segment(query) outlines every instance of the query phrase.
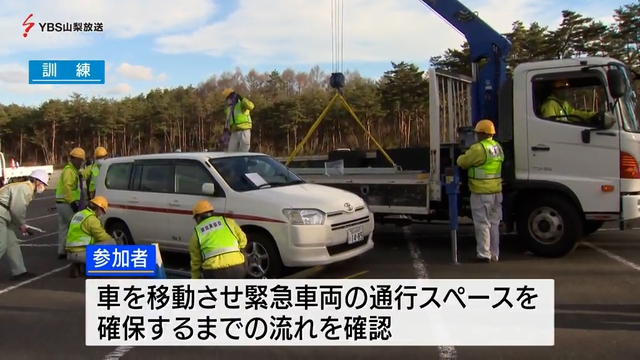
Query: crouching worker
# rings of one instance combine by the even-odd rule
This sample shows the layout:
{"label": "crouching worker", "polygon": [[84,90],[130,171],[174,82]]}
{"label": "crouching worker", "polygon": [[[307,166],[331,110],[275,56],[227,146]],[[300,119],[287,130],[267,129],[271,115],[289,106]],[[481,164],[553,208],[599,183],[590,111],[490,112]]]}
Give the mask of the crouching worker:
{"label": "crouching worker", "polygon": [[202,274],[205,279],[241,279],[246,277],[245,260],[244,255],[241,251],[247,244],[246,236],[239,226],[231,219],[226,219],[222,216],[215,215],[213,206],[208,201],[202,200],[195,204],[193,208],[193,218],[197,224],[190,240],[189,247],[192,279],[199,279]]}
{"label": "crouching worker", "polygon": [[115,241],[104,229],[98,218],[105,214],[108,207],[107,199],[101,196],[95,196],[89,203],[87,208],[78,212],[72,217],[66,239],[66,249],[68,258],[71,262],[70,271],[70,277],[75,278],[84,273],[84,268],[86,264],[86,245],[116,245]]}

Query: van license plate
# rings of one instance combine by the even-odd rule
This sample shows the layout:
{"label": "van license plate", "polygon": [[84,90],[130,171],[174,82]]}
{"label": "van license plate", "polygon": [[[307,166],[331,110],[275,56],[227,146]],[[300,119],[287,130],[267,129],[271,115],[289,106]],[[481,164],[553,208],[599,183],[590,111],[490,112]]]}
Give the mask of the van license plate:
{"label": "van license plate", "polygon": [[365,237],[364,234],[363,228],[364,227],[361,226],[349,229],[348,228],[347,237],[347,244],[352,244],[358,242],[363,241]]}

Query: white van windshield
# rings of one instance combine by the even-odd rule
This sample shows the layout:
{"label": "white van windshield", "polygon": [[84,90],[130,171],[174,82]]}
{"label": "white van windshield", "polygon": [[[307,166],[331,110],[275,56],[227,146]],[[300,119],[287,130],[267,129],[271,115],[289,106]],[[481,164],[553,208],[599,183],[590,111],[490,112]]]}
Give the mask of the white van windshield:
{"label": "white van windshield", "polygon": [[[286,186],[305,183],[304,181],[284,165],[271,157],[263,155],[255,156],[236,156],[220,158],[212,158],[208,161],[217,171],[229,186],[234,190],[238,192],[243,192],[267,188]],[[255,180],[260,178],[264,180],[262,183]]]}

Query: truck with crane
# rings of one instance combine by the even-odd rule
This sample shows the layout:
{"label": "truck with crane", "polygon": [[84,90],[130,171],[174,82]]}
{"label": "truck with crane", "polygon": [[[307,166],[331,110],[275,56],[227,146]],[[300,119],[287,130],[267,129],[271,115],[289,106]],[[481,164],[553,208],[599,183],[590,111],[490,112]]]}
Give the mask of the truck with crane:
{"label": "truck with crane", "polygon": [[[612,58],[592,57],[531,62],[518,65],[507,79],[507,56],[511,48],[510,42],[457,0],[442,1],[420,0],[428,7],[464,35],[468,41],[473,71],[471,78],[437,69],[429,69],[429,106],[430,140],[427,148],[389,151],[381,148],[375,153],[343,151],[295,162],[290,157],[286,164],[308,182],[322,184],[350,191],[364,198],[378,222],[449,220],[449,198],[444,194],[443,169],[454,166],[456,158],[473,143],[473,127],[482,119],[491,119],[498,130],[495,139],[501,143],[505,153],[503,168],[503,221],[509,231],[515,231],[534,256],[561,257],[571,252],[583,237],[594,232],[606,221],[619,221],[622,230],[629,220],[640,218],[640,126],[632,80],[635,76],[626,64]],[[541,114],[542,103],[549,97],[558,81],[565,83],[569,101],[577,94],[590,94],[595,110],[587,118],[565,112],[564,116],[546,117]],[[460,216],[470,216],[468,187],[464,173],[461,177],[459,202]],[[422,166],[400,166],[418,159]],[[391,158],[391,168],[380,164]]]}

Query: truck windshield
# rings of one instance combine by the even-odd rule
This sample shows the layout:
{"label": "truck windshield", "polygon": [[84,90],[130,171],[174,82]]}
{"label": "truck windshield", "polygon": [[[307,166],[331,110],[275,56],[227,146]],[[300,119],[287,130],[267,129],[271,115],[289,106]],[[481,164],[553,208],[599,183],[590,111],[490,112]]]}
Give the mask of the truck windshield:
{"label": "truck windshield", "polygon": [[247,156],[237,156],[218,158],[212,158],[208,161],[218,172],[229,186],[234,190],[238,192],[243,192],[261,189],[286,186],[305,183],[305,182],[288,168],[277,160],[269,156],[263,155],[251,155]]}
{"label": "truck windshield", "polygon": [[621,65],[613,65],[624,73],[627,81],[627,91],[625,95],[619,99],[619,109],[621,110],[622,122],[624,130],[630,132],[640,132],[640,128],[638,124],[638,120],[640,117],[638,113],[638,107],[636,89],[634,89],[631,81],[630,80],[632,77],[628,68]]}

